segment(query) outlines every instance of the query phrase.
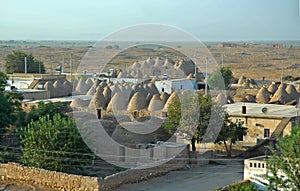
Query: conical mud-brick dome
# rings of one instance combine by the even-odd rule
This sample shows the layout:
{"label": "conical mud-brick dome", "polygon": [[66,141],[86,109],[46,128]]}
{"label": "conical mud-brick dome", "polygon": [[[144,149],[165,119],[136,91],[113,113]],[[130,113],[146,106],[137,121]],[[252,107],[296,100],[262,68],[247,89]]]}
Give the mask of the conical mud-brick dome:
{"label": "conical mud-brick dome", "polygon": [[278,86],[277,85],[272,83],[268,88],[268,91],[272,94],[273,94],[278,90]]}
{"label": "conical mud-brick dome", "polygon": [[265,104],[269,103],[270,99],[270,94],[267,89],[268,88],[262,87],[259,91],[257,95],[256,96],[256,102],[259,103]]}
{"label": "conical mud-brick dome", "polygon": [[50,93],[50,98],[51,98],[55,97],[56,93],[55,94],[55,89],[54,89],[52,81],[47,81],[44,85],[44,89],[49,91]]}
{"label": "conical mud-brick dome", "polygon": [[168,109],[170,106],[175,104],[175,102],[180,101],[179,98],[177,94],[178,93],[174,91],[170,96],[165,104],[164,109],[166,111],[168,111]]}
{"label": "conical mud-brick dome", "polygon": [[298,101],[299,97],[299,95],[294,85],[290,84],[286,87],[286,91],[288,95],[289,95],[292,100],[294,100]]}
{"label": "conical mud-brick dome", "polygon": [[60,81],[58,80],[57,80],[53,83],[53,87],[55,92],[55,97],[61,97],[65,95],[66,95],[66,93]]}
{"label": "conical mud-brick dome", "polygon": [[220,104],[221,105],[223,105],[227,104],[227,99],[223,93],[219,93],[216,98],[216,102]]}
{"label": "conical mud-brick dome", "polygon": [[70,106],[73,108],[78,108],[87,107],[90,101],[91,100],[84,100],[77,98],[76,98],[71,102]]}
{"label": "conical mud-brick dome", "polygon": [[161,100],[159,94],[155,94],[150,101],[148,108],[148,111],[153,112],[159,111],[163,109],[164,108],[164,104]]}
{"label": "conical mud-brick dome", "polygon": [[92,87],[94,83],[89,77],[85,82],[87,90],[88,88],[89,90],[91,86]]}
{"label": "conical mud-brick dome", "polygon": [[270,101],[270,103],[277,103],[277,102],[281,104],[285,104],[291,101],[292,101],[292,100],[285,90],[284,86],[279,87],[278,89],[272,97]]}
{"label": "conical mud-brick dome", "polygon": [[147,108],[147,104],[146,99],[142,93],[140,92],[136,92],[131,99],[128,105],[128,111],[133,112],[133,111],[142,110]]}
{"label": "conical mud-brick dome", "polygon": [[106,108],[107,103],[105,98],[103,94],[101,93],[103,92],[97,91],[93,97],[89,105],[89,107],[94,108],[102,108],[102,109]]}
{"label": "conical mud-brick dome", "polygon": [[86,95],[94,96],[93,95],[95,94],[96,90],[96,89],[93,85],[89,90]]}
{"label": "conical mud-brick dome", "polygon": [[169,94],[165,92],[162,92],[160,96],[160,98],[164,104],[166,103],[169,97]]}
{"label": "conical mud-brick dome", "polygon": [[84,80],[82,79],[80,79],[78,83],[76,88],[76,92],[80,94],[84,94],[85,96],[86,92],[87,94],[88,88]]}
{"label": "conical mud-brick dome", "polygon": [[120,92],[117,92],[112,98],[109,103],[107,107],[107,111],[117,113],[120,111],[122,111],[127,109],[128,101],[128,100],[127,96],[126,96]]}
{"label": "conical mud-brick dome", "polygon": [[71,81],[72,87],[72,91],[74,92],[75,91],[78,84],[78,80],[77,79],[73,79],[75,80]]}
{"label": "conical mud-brick dome", "polygon": [[70,82],[67,80],[66,79],[62,85],[65,90],[67,93],[66,95],[71,95],[72,93],[72,86],[71,82]]}
{"label": "conical mud-brick dome", "polygon": [[[120,144],[127,146],[127,147],[136,148],[137,144],[145,143],[154,142],[156,141],[154,137],[151,133],[149,134],[137,134],[133,132],[137,129],[135,128],[145,128],[143,124],[144,123],[132,122],[124,122],[119,125],[116,128],[112,135],[112,137],[114,140]],[[126,129],[124,127],[125,125]]]}

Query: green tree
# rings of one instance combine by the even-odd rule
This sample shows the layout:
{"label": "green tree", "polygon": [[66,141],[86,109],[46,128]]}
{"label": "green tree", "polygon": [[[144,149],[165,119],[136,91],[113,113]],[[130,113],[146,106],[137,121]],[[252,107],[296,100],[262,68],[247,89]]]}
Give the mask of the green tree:
{"label": "green tree", "polygon": [[[227,67],[222,67],[212,72],[211,76],[208,77],[208,81],[207,82],[210,88],[217,90],[228,89],[230,87],[231,81],[233,77],[232,75],[232,71]],[[222,79],[223,79],[223,82],[219,80]]]}
{"label": "green tree", "polygon": [[40,61],[34,58],[32,54],[27,54],[20,51],[13,51],[13,52],[7,55],[5,59],[5,63],[6,73],[24,73],[25,71],[25,64],[24,62],[26,56],[27,62],[27,72],[30,73],[45,73],[45,68],[43,62]]}
{"label": "green tree", "polygon": [[8,126],[14,124],[17,118],[17,114],[21,111],[21,106],[23,98],[22,95],[15,93],[4,92],[5,88],[7,84],[7,79],[8,79],[7,75],[0,71],[0,117],[0,121],[1,135],[5,135]]}
{"label": "green tree", "polygon": [[[300,190],[300,131],[300,126],[293,128],[291,134],[286,136],[280,140],[276,145],[275,149],[272,149],[273,153],[267,160],[267,174],[262,177],[270,183],[266,185],[266,189],[275,191],[280,190],[291,190],[296,191]],[[260,182],[264,184],[266,183]]]}
{"label": "green tree", "polygon": [[219,144],[223,143],[227,153],[228,158],[229,157],[231,157],[232,145],[236,143],[236,141],[237,141],[247,134],[247,128],[245,127],[243,127],[243,122],[239,120],[234,121],[229,119],[228,114],[226,114],[223,126],[216,140],[215,139],[215,143],[219,143]]}
{"label": "green tree", "polygon": [[27,115],[24,122],[26,123],[23,125],[27,125],[29,122],[38,120],[40,118],[38,117],[49,115],[50,119],[53,119],[53,116],[59,113],[62,117],[66,117],[67,107],[65,103],[54,103],[52,102],[46,103],[42,101],[40,102],[39,102],[37,107],[32,107],[30,111]]}
{"label": "green tree", "polygon": [[253,183],[249,182],[241,182],[243,183],[239,183],[228,186],[228,191],[259,191],[259,190]]}
{"label": "green tree", "polygon": [[[210,141],[214,136],[217,130],[211,128],[207,134],[207,129],[210,123],[212,127],[217,127],[219,123],[223,121],[224,110],[221,106],[213,102],[210,95],[206,95],[201,92],[197,92],[195,95],[189,94],[185,94],[181,96],[178,96],[174,99],[173,104],[168,107],[168,117],[163,126],[172,134],[176,131],[185,135],[185,139],[186,138],[191,140],[192,151],[196,151],[196,142],[206,141]],[[211,116],[215,116],[212,119]]]}
{"label": "green tree", "polygon": [[59,114],[55,114],[52,120],[49,115],[40,117],[39,120],[30,122],[27,126],[20,129],[20,138],[23,155],[21,158],[21,162],[25,165],[57,171],[79,174],[85,174],[83,167],[91,164],[93,155],[82,139],[76,126],[74,121],[71,117],[65,118]]}

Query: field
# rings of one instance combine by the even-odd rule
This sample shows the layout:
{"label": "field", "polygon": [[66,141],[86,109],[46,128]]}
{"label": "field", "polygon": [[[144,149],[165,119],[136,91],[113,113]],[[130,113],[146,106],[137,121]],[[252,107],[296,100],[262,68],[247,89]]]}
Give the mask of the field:
{"label": "field", "polygon": [[[223,53],[224,57],[224,65],[230,67],[233,72],[235,77],[238,78],[242,75],[259,80],[265,77],[266,80],[275,81],[279,81],[283,70],[283,76],[300,77],[300,47],[288,47],[280,48],[262,44],[258,44],[254,45],[216,48],[214,45],[209,50],[213,56],[214,59],[220,66]],[[75,72],[82,59],[94,44],[91,42],[58,42],[12,43],[1,42],[0,45],[0,70],[4,71],[5,57],[14,50],[18,50],[33,54],[36,58],[44,62],[47,73],[55,73],[55,67],[62,64],[64,56],[64,72],[70,72],[70,67],[69,61],[72,54],[72,71]],[[105,47],[100,47],[110,54],[105,58],[110,63],[103,68],[101,64],[98,66],[94,66],[90,67],[95,71],[107,70],[109,68],[123,69],[137,60],[144,60],[149,57],[156,58],[157,56],[164,57],[168,57],[176,61],[177,60],[186,56],[169,48],[149,47],[132,48],[124,51],[113,49],[108,49]],[[177,46],[179,51],[194,51],[197,47],[181,44]],[[114,54],[115,56],[111,61],[109,57]],[[90,71],[88,63],[85,70]]]}

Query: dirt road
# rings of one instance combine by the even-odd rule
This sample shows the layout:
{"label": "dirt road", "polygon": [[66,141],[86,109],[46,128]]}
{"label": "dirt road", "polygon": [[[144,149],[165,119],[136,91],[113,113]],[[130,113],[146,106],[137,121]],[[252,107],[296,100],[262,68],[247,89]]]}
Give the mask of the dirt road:
{"label": "dirt road", "polygon": [[236,161],[230,160],[232,161],[222,161],[223,164],[210,164],[200,167],[195,167],[188,170],[171,172],[164,176],[156,178],[151,179],[140,183],[125,185],[115,191],[133,191],[131,190],[140,191],[165,191],[169,190],[178,191],[209,191],[219,187],[239,181],[243,179],[243,162],[235,160]]}

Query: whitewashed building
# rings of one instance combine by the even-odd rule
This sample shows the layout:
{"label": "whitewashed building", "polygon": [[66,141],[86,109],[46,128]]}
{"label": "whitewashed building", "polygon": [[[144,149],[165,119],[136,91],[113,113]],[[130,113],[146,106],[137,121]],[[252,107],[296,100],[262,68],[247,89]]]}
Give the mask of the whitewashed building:
{"label": "whitewashed building", "polygon": [[192,90],[190,91],[196,90],[198,89],[196,85],[196,81],[192,79],[172,79],[170,80],[166,80],[156,81],[155,84],[157,88],[160,93],[165,92],[169,94],[171,94],[173,90]]}

